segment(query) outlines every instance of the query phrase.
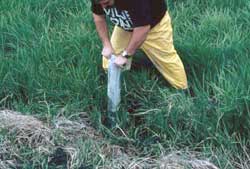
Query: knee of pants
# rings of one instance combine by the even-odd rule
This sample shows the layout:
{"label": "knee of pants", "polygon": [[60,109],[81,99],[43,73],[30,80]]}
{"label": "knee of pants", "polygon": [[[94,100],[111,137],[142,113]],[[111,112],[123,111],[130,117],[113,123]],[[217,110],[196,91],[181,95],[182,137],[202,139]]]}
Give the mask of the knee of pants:
{"label": "knee of pants", "polygon": [[188,85],[186,80],[184,78],[183,81],[176,83],[172,84],[173,87],[180,90],[184,90],[188,88]]}
{"label": "knee of pants", "polygon": [[188,87],[188,85],[186,73],[184,67],[181,65],[177,65],[176,68],[180,69],[177,71],[170,71],[166,69],[162,70],[161,71],[161,72],[165,78],[174,88],[179,89],[187,89]]}

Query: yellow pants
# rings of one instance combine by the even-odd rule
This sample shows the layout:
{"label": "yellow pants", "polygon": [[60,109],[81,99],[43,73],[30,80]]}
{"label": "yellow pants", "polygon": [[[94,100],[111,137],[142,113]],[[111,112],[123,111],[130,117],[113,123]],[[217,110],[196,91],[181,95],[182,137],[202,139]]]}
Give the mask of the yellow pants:
{"label": "yellow pants", "polygon": [[[186,75],[183,64],[176,51],[173,44],[173,37],[172,30],[171,19],[167,11],[164,18],[149,32],[146,39],[140,48],[142,49],[152,62],[158,70],[170,84],[174,87],[178,89],[184,89],[188,88]],[[111,43],[114,49],[116,55],[120,54],[127,47],[133,32],[128,32],[116,26],[115,27],[111,37]],[[103,56],[103,68],[106,69],[108,68],[108,60]]]}

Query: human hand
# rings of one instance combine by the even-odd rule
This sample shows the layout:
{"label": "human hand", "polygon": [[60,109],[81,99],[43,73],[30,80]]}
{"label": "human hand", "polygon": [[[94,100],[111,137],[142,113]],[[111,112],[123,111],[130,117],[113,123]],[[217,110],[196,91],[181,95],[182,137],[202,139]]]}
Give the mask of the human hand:
{"label": "human hand", "polygon": [[114,62],[116,65],[122,68],[124,68],[124,66],[128,63],[128,59],[120,55],[118,56],[117,56]]}
{"label": "human hand", "polygon": [[109,59],[114,52],[114,51],[111,45],[104,45],[102,52],[102,55],[108,59]]}

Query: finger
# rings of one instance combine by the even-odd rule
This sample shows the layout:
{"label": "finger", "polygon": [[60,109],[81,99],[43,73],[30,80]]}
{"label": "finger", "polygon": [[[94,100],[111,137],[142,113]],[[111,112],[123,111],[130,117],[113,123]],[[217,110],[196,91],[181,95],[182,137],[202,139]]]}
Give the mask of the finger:
{"label": "finger", "polygon": [[118,65],[121,69],[124,69],[126,65],[126,63]]}
{"label": "finger", "polygon": [[125,64],[119,64],[121,63],[114,62],[116,66],[117,66],[121,68],[123,68],[123,65]]}

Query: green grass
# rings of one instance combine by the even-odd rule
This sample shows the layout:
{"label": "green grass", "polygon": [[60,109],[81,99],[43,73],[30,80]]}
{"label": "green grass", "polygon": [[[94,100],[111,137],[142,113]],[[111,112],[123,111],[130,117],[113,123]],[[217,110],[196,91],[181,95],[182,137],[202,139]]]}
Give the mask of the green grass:
{"label": "green grass", "polygon": [[[190,87],[194,96],[186,95],[171,88],[157,72],[154,68],[140,68],[123,74],[122,103],[119,116],[121,126],[126,130],[128,137],[135,140],[135,145],[139,148],[145,147],[143,151],[157,153],[156,143],[160,142],[165,148],[174,147],[178,149],[186,148],[204,153],[208,157],[213,156],[213,161],[221,168],[232,168],[236,167],[233,160],[238,161],[247,158],[247,154],[243,152],[243,148],[249,150],[250,118],[250,64],[249,59],[250,47],[250,0],[212,0],[205,2],[201,0],[169,0],[169,8],[173,23],[175,46],[183,61],[186,68]],[[42,119],[49,121],[63,109],[66,116],[70,116],[73,112],[89,112],[93,120],[99,127],[101,115],[105,115],[107,102],[106,89],[106,75],[101,67],[101,44],[97,36],[89,8],[89,2],[81,0],[57,0],[53,1],[47,0],[1,0],[0,5],[0,107],[11,109],[38,116]],[[97,160],[89,161],[88,157],[82,157],[91,165],[96,165]],[[47,166],[46,161],[38,160],[35,165]],[[129,108],[134,112],[128,113]],[[28,164],[24,160],[24,166]]]}

